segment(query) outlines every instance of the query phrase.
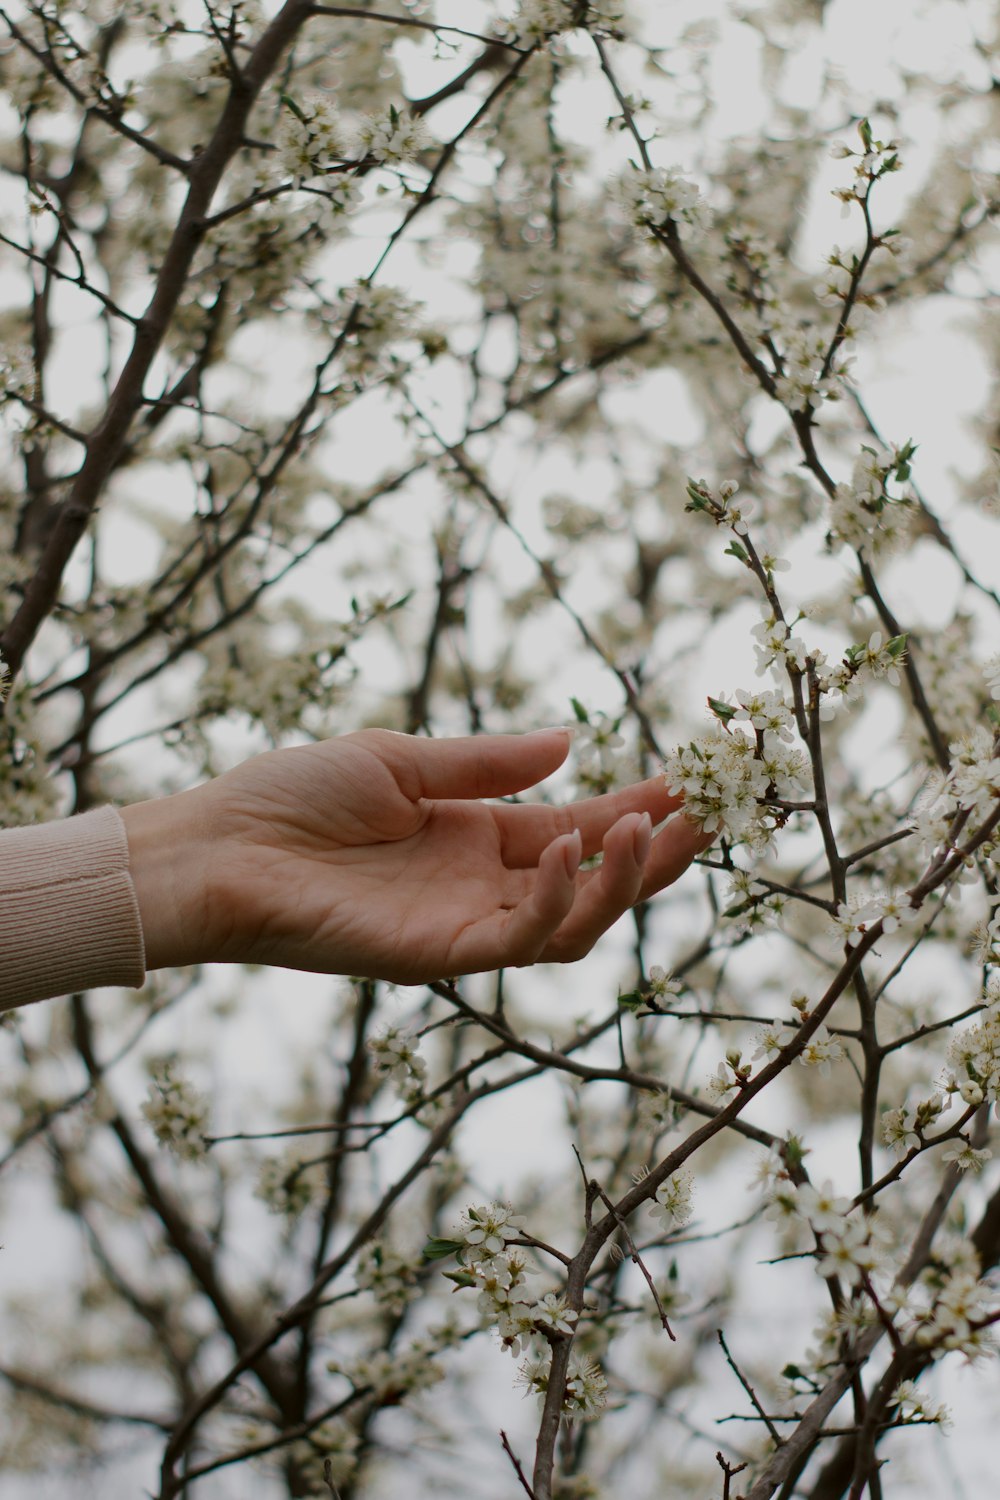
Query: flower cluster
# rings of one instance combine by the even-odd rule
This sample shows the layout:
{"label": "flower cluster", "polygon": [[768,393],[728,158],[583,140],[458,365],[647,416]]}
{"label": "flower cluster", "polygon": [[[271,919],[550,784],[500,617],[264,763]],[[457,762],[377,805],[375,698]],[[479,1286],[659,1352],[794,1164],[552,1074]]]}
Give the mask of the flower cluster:
{"label": "flower cluster", "polygon": [[677,1123],[680,1111],[669,1090],[660,1089],[643,1091],[638,1101],[637,1112],[638,1122],[647,1132],[658,1135],[672,1129]]}
{"label": "flower cluster", "polygon": [[[701,823],[706,832],[724,833],[731,841],[744,841],[756,852],[768,848],[777,819],[770,800],[796,798],[806,789],[808,772],[806,756],[788,743],[785,728],[757,730],[752,737],[717,720],[706,732],[667,755],[663,773],[669,791],[684,794],[686,815]],[[725,717],[735,718],[731,707]]]}
{"label": "flower cluster", "polygon": [[29,348],[22,344],[9,344],[0,351],[0,406],[5,406],[9,415],[17,406],[17,397],[22,396],[32,399],[36,399],[38,382],[34,360]]}
{"label": "flower cluster", "polygon": [[515,1214],[509,1206],[493,1203],[489,1205],[472,1206],[465,1212],[461,1231],[462,1247],[459,1252],[459,1259],[465,1264],[482,1264],[504,1253],[508,1241],[519,1238],[522,1233],[524,1222],[523,1216]]}
{"label": "flower cluster", "polygon": [[391,1081],[401,1097],[408,1101],[422,1096],[426,1074],[426,1062],[419,1054],[419,1038],[405,1028],[387,1026],[368,1040],[367,1045],[376,1072],[381,1078]]}
{"label": "flower cluster", "polygon": [[386,112],[364,118],[357,131],[356,148],[359,155],[382,165],[397,166],[414,160],[431,141],[430,131],[423,118],[390,106]]}
{"label": "flower cluster", "polygon": [[505,39],[528,45],[540,43],[569,30],[584,29],[590,32],[618,37],[623,35],[626,22],[626,8],[622,0],[551,0],[520,0],[515,15],[501,24],[500,33]]}
{"label": "flower cluster", "polygon": [[872,928],[880,922],[883,933],[890,934],[901,928],[909,927],[919,920],[919,910],[913,907],[904,893],[892,891],[872,894],[852,893],[846,903],[841,903],[834,914],[828,918],[828,930],[832,941],[839,947],[845,945],[850,948],[857,946]]}
{"label": "flower cluster", "polygon": [[619,752],[623,749],[625,742],[620,732],[621,717],[614,718],[601,711],[589,714],[576,700],[572,700],[576,716],[574,728],[574,747],[579,766],[579,779],[584,788],[593,793],[610,790],[622,772],[622,758]]}
{"label": "flower cluster", "polygon": [[850,363],[841,355],[831,356],[829,336],[821,329],[808,325],[801,325],[787,331],[783,341],[779,368],[775,381],[775,396],[792,412],[805,412],[825,401],[839,399]]}
{"label": "flower cluster", "polygon": [[884,1111],[881,1120],[881,1132],[883,1141],[893,1152],[897,1159],[901,1160],[920,1148],[925,1131],[935,1124],[948,1107],[948,1103],[942,1094],[935,1093],[911,1109],[902,1106]]}
{"label": "flower cluster", "polygon": [[[858,1286],[865,1275],[871,1275],[881,1260],[881,1251],[875,1240],[872,1222],[859,1213],[851,1217],[844,1217],[850,1200],[833,1200],[837,1207],[846,1204],[838,1214],[833,1208],[820,1231],[806,1206],[804,1215],[818,1232],[819,1248],[816,1264],[817,1273],[824,1278],[836,1276],[848,1286]],[[799,1188],[800,1195],[806,1190]]]}
{"label": "flower cluster", "polygon": [[182,1159],[193,1160],[203,1156],[206,1148],[205,1137],[209,1120],[209,1100],[178,1074],[176,1059],[168,1057],[155,1060],[149,1064],[150,1077],[149,1096],[142,1106],[142,1114],[153,1130],[159,1143]]}
{"label": "flower cluster", "polygon": [[301,183],[327,174],[354,156],[348,130],[329,95],[313,93],[298,103],[286,100],[287,107],[280,118],[275,137],[276,160],[283,175]]}
{"label": "flower cluster", "polygon": [[417,1340],[403,1348],[383,1349],[349,1362],[332,1359],[326,1364],[330,1373],[344,1375],[356,1389],[368,1388],[376,1401],[386,1405],[396,1404],[407,1396],[430,1388],[446,1377],[440,1362],[435,1357],[439,1349],[433,1339]]}
{"label": "flower cluster", "polygon": [[528,1286],[528,1277],[537,1274],[524,1249],[509,1243],[522,1234],[523,1217],[514,1214],[507,1205],[471,1206],[464,1215],[460,1240],[441,1242],[434,1255],[454,1249],[463,1270],[446,1274],[460,1285],[478,1290],[477,1307],[488,1325],[495,1325],[503,1348],[516,1356],[535,1348],[540,1336],[547,1340],[572,1334],[579,1314],[567,1304],[564,1294],[551,1290],[539,1296]]}
{"label": "flower cluster", "polygon": [[996,1353],[996,1344],[990,1325],[1000,1309],[1000,1300],[995,1290],[979,1279],[978,1268],[960,1263],[952,1266],[933,1261],[904,1307],[906,1331],[916,1343],[930,1349],[935,1360],[952,1351],[960,1352],[971,1360]]}
{"label": "flower cluster", "polygon": [[1000,757],[997,753],[998,745],[993,735],[984,726],[976,726],[972,731],[949,747],[952,757],[951,788],[959,809],[970,811],[975,819],[982,820],[995,809],[1000,793]]}
{"label": "flower cluster", "polygon": [[835,159],[854,161],[854,181],[849,186],[834,189],[834,195],[845,204],[845,211],[852,203],[865,201],[873,183],[889,173],[899,170],[898,143],[893,141],[884,142],[875,138],[869,120],[863,119],[858,122],[858,132],[863,147],[860,151],[849,146],[845,143],[839,143],[832,149]]}
{"label": "flower cluster", "polygon": [[[756,1047],[751,1056],[753,1061],[761,1057],[771,1061],[796,1039],[802,1022],[809,1015],[809,1001],[805,995],[794,995],[791,1000],[792,1007],[797,1011],[799,1019],[789,1024],[774,1022],[763,1025],[756,1034]],[[802,1066],[816,1068],[821,1076],[829,1076],[833,1063],[844,1058],[844,1050],[838,1038],[830,1033],[824,1024],[820,1024],[810,1035],[797,1054],[797,1060]]]}
{"label": "flower cluster", "polygon": [[[404,340],[421,336],[418,305],[396,288],[361,281],[348,288],[342,293],[345,310],[345,334],[340,356],[344,372],[358,391],[378,374],[397,373],[402,369],[402,361],[396,347]],[[433,337],[424,330],[427,341]]]}
{"label": "flower cluster", "polygon": [[658,1221],[663,1232],[668,1233],[685,1227],[690,1221],[692,1214],[693,1176],[689,1171],[681,1170],[671,1175],[657,1188],[654,1200],[649,1206],[649,1214]]}
{"label": "flower cluster", "polygon": [[787,623],[779,619],[771,611],[766,611],[761,621],[750,632],[756,643],[754,647],[757,675],[761,676],[779,662],[801,673],[805,668],[808,653],[805,643],[800,637],[792,635]]}
{"label": "flower cluster", "polygon": [[[570,1357],[562,1413],[572,1420],[591,1420],[599,1416],[606,1406],[607,1381],[598,1365],[591,1360],[574,1352]],[[518,1381],[537,1397],[542,1406],[547,1393],[551,1361],[551,1351],[543,1348],[531,1356],[520,1368]]]}
{"label": "flower cluster", "polygon": [[937,1403],[930,1399],[927,1392],[920,1390],[915,1381],[905,1380],[900,1382],[894,1393],[894,1401],[903,1420],[937,1424],[946,1428],[950,1423],[949,1409],[942,1403]]}
{"label": "flower cluster", "polygon": [[893,551],[904,541],[908,532],[915,502],[909,491],[893,497],[887,489],[888,481],[893,478],[903,484],[909,476],[913,445],[908,443],[892,451],[863,446],[854,464],[849,482],[837,484],[830,501],[829,520],[831,536],[871,558]]}
{"label": "flower cluster", "polygon": [[[964,823],[972,813],[972,829],[996,813],[1000,796],[1000,761],[998,739],[981,724],[950,745],[951,767],[947,774],[936,773],[930,776],[917,803],[911,823],[928,855],[953,848],[953,824],[959,816]],[[993,914],[981,930],[979,948],[982,961],[989,963],[1000,961],[1000,904],[992,897]],[[989,856],[998,846],[998,834],[994,831],[979,844],[980,855]]]}
{"label": "flower cluster", "polygon": [[317,1165],[306,1161],[293,1149],[283,1154],[265,1158],[259,1170],[255,1194],[266,1206],[269,1212],[290,1221],[297,1219],[313,1204],[320,1188],[321,1172]]}
{"label": "flower cluster", "polygon": [[698,187],[676,167],[642,170],[633,168],[616,183],[616,194],[634,225],[646,229],[661,229],[670,221],[683,223],[695,232],[703,232],[710,224],[710,213]]}
{"label": "flower cluster", "polygon": [[945,1087],[949,1093],[958,1093],[965,1104],[975,1106],[986,1102],[995,1106],[1000,1114],[1000,983],[993,979],[988,992],[989,1002],[977,1021],[954,1037],[949,1044],[947,1058],[950,1070],[946,1076]]}
{"label": "flower cluster", "polygon": [[374,1240],[364,1247],[358,1257],[355,1269],[355,1280],[358,1288],[372,1292],[379,1306],[394,1315],[400,1314],[416,1294],[416,1271],[411,1260],[394,1250],[382,1240]]}

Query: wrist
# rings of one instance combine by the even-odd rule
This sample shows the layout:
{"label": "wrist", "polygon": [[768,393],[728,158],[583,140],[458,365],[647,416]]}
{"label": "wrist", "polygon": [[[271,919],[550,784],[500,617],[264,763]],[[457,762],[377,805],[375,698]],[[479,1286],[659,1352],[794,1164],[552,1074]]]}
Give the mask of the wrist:
{"label": "wrist", "polygon": [[120,808],[129,847],[129,870],[136,893],[143,932],[147,971],[209,961],[216,956],[211,931],[215,902],[212,894],[213,838],[199,798],[200,788]]}

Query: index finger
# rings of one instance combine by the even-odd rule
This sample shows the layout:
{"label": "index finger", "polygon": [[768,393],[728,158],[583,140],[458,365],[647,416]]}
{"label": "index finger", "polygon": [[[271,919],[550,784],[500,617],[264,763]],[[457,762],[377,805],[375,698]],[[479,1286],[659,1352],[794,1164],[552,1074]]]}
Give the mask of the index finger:
{"label": "index finger", "polygon": [[544,849],[554,838],[578,829],[582,838],[584,859],[600,851],[605,834],[624,814],[649,812],[654,826],[682,805],[682,797],[668,792],[662,776],[656,776],[623,789],[559,807],[539,805],[501,805],[491,808],[501,840],[501,858],[508,868],[527,868],[535,865]]}

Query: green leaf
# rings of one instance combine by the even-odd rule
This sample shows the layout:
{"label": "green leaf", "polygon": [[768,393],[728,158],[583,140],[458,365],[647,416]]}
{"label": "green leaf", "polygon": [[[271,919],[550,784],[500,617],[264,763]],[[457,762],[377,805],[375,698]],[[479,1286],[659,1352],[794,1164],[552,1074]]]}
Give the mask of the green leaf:
{"label": "green leaf", "polygon": [[422,1261],[426,1263],[454,1255],[464,1248],[464,1242],[451,1239],[437,1238],[432,1237],[426,1242],[422,1252]]}
{"label": "green leaf", "polygon": [[300,106],[295,101],[291,96],[285,93],[281,93],[280,98],[281,102],[296,116],[301,123],[307,123],[307,118]]}
{"label": "green leaf", "polygon": [[589,723],[588,711],[575,697],[571,697],[570,702],[576,718],[578,722],[585,724]]}
{"label": "green leaf", "polygon": [[724,555],[732,555],[749,567],[749,558],[744,548],[736,541],[732,540],[725,550]]}
{"label": "green leaf", "polygon": [[459,1287],[469,1287],[477,1285],[477,1278],[468,1271],[460,1270],[456,1271],[446,1271],[442,1273],[445,1278],[453,1282]]}
{"label": "green leaf", "polygon": [[908,637],[905,632],[890,639],[885,648],[891,657],[895,659],[901,658],[906,653]]}
{"label": "green leaf", "polygon": [[707,512],[712,504],[712,496],[702,481],[689,480],[687,484],[687,493],[689,497],[690,503],[685,509],[689,510]]}
{"label": "green leaf", "polygon": [[735,707],[723,701],[709,696],[707,699],[708,706],[717,719],[724,723],[728,723],[735,715],[737,711]]}

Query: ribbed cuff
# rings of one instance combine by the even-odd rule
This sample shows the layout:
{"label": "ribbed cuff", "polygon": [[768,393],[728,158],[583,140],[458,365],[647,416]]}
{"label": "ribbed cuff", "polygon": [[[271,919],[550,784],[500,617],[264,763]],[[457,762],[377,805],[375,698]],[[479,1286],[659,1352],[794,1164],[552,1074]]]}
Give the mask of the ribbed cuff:
{"label": "ribbed cuff", "polygon": [[30,827],[0,831],[0,1010],[97,986],[120,985],[139,989],[145,980],[145,954],[137,898],[129,870],[129,854],[125,826],[116,809],[109,806],[64,820]]}

